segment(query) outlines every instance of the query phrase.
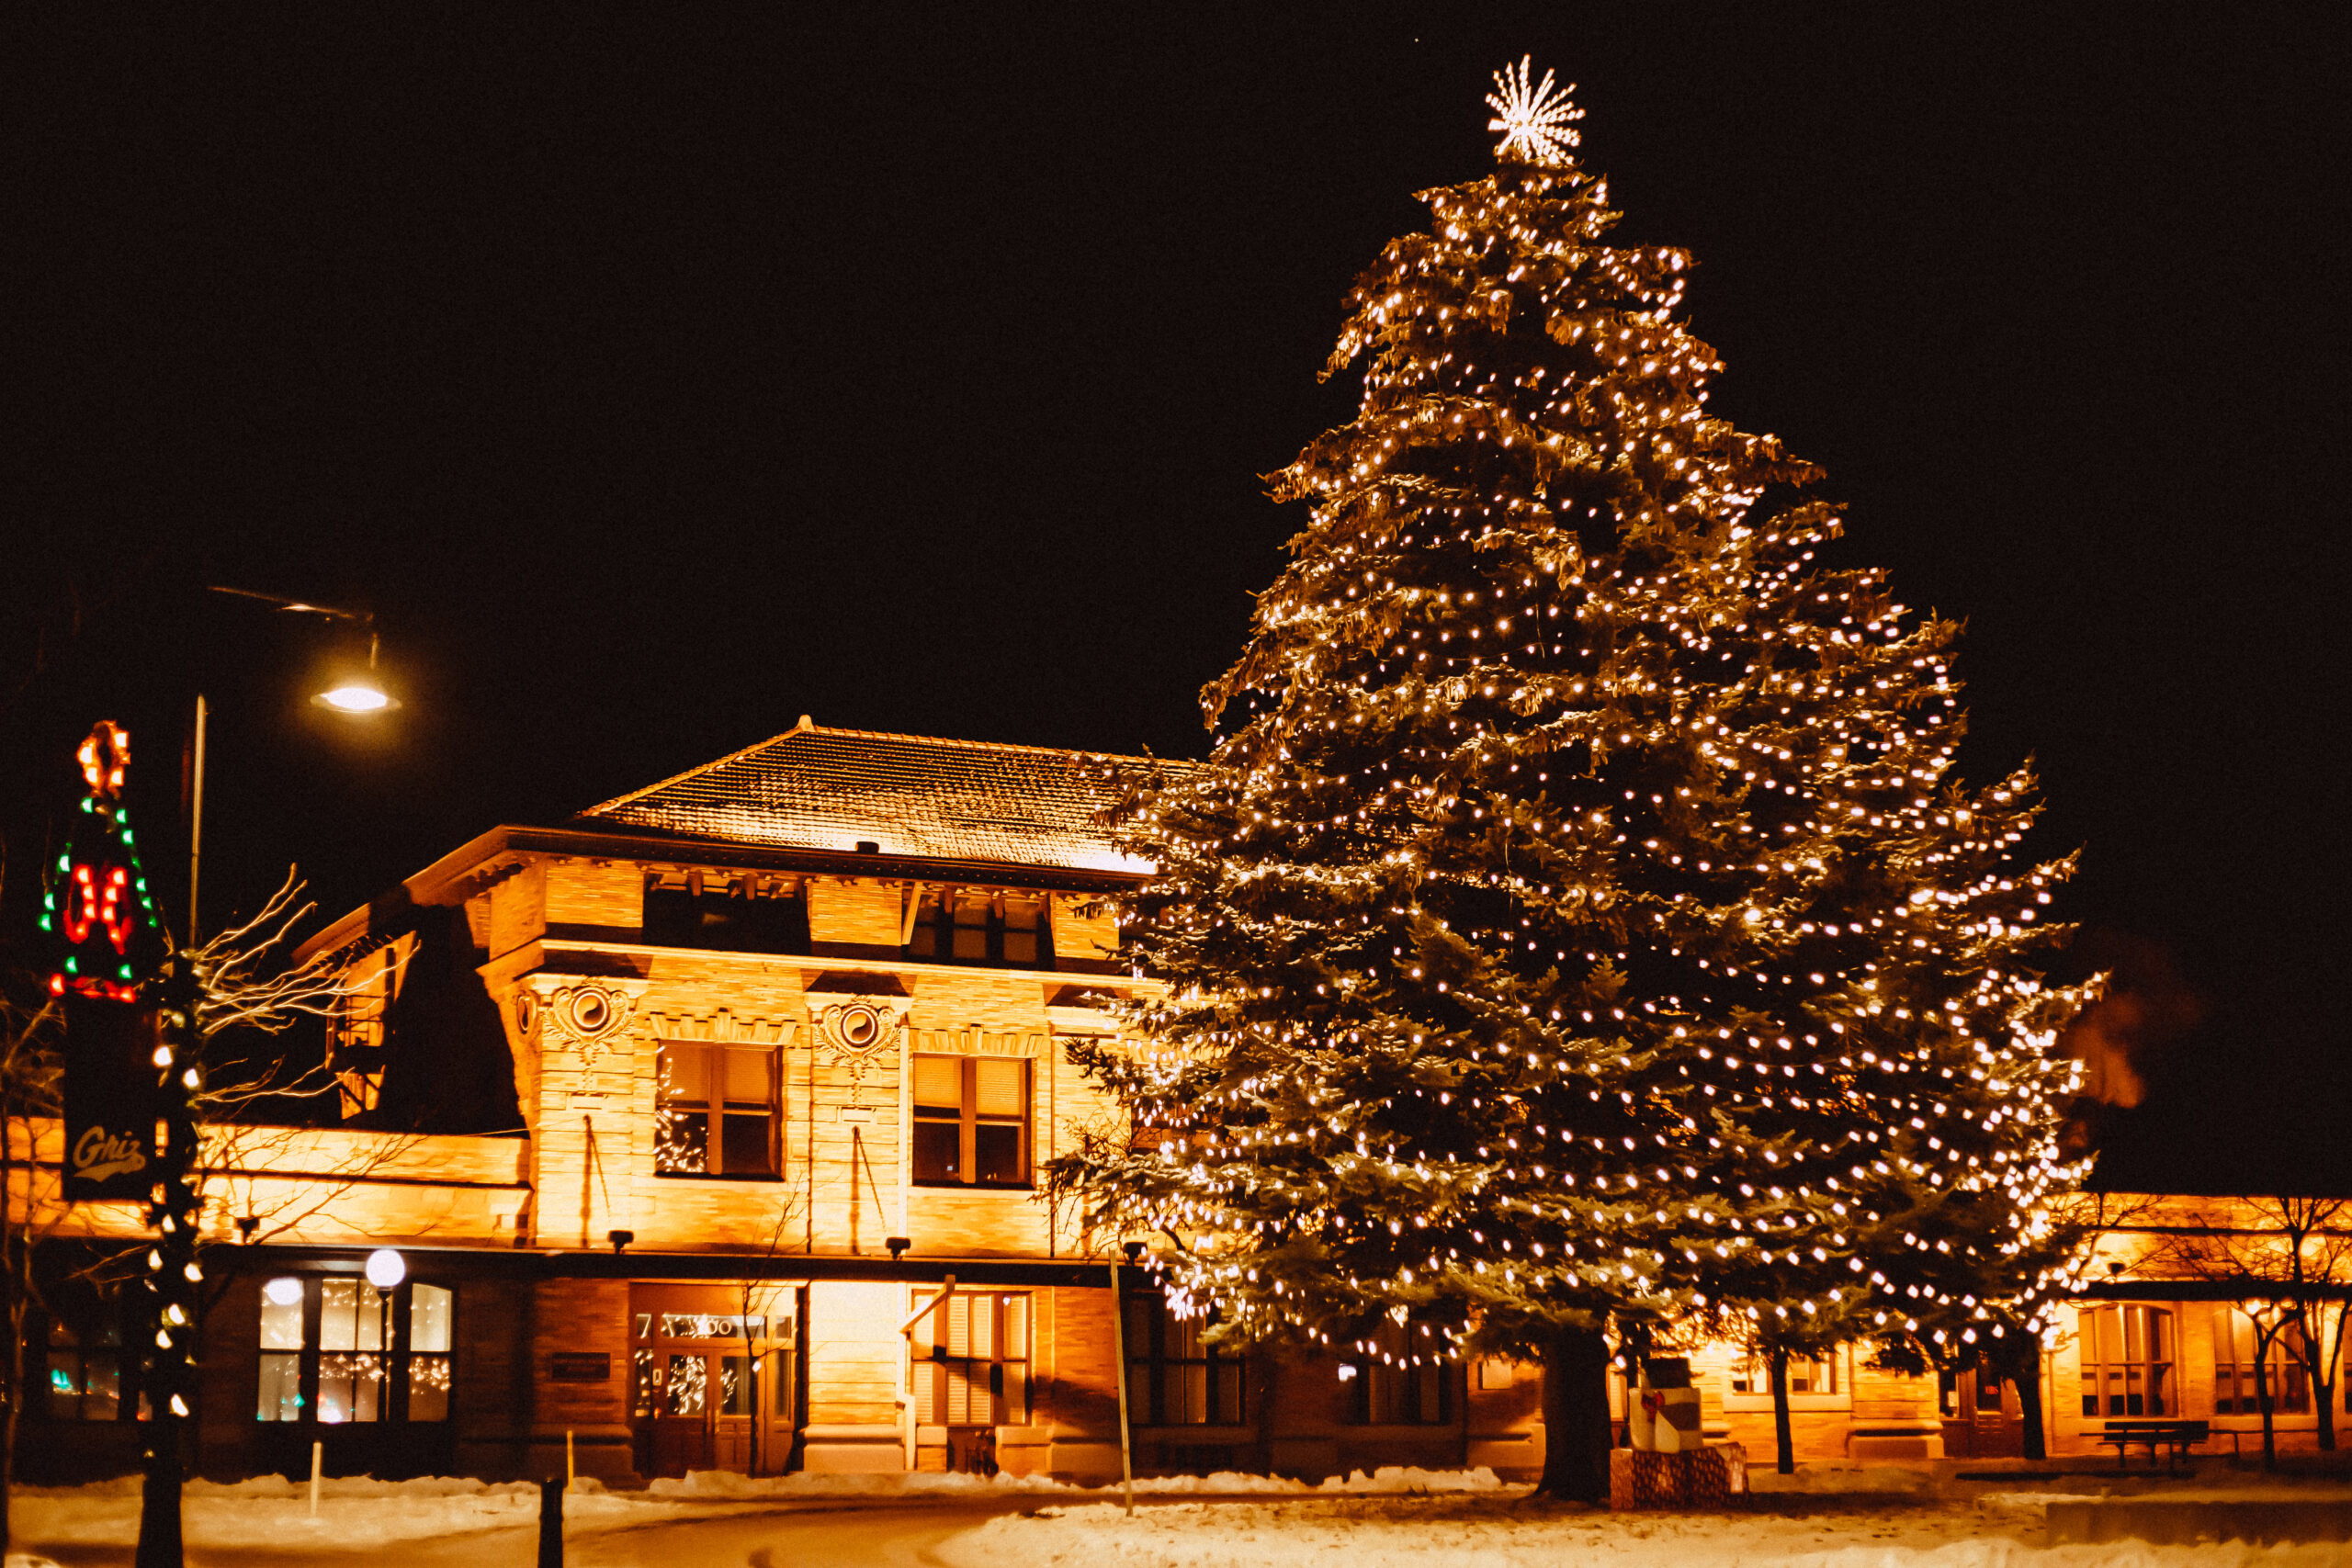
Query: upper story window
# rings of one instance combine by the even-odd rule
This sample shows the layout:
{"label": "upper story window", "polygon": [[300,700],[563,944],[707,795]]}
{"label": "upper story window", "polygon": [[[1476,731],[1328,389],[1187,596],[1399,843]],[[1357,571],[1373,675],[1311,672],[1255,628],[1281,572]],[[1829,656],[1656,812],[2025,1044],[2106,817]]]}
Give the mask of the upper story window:
{"label": "upper story window", "polygon": [[917,1184],[1025,1187],[1030,1181],[1030,1073],[1026,1059],[1010,1057],[914,1055],[910,1056],[913,1108],[912,1175]]}
{"label": "upper story window", "polygon": [[751,1178],[774,1177],[780,1169],[777,1052],[774,1046],[745,1046],[707,1042],[666,1041],[659,1046],[655,1156],[657,1174],[667,1176]]}
{"label": "upper story window", "polygon": [[649,874],[641,913],[643,938],[647,944],[748,953],[805,954],[811,952],[806,893],[797,885],[775,878],[729,877],[695,872]]}
{"label": "upper story window", "polygon": [[257,1419],[267,1423],[311,1420],[325,1424],[442,1421],[448,1418],[452,1379],[453,1292],[447,1288],[412,1280],[386,1292],[354,1276],[281,1275],[264,1281],[261,1290]]}
{"label": "upper story window", "polygon": [[2086,1417],[2165,1416],[2176,1413],[2171,1378],[2174,1367],[2173,1314],[2163,1308],[2133,1304],[2085,1309],[2078,1311],[2082,1412]]}
{"label": "upper story window", "polygon": [[905,950],[910,958],[931,962],[1025,967],[1049,967],[1052,962],[1045,896],[961,889],[927,892],[921,896]]}

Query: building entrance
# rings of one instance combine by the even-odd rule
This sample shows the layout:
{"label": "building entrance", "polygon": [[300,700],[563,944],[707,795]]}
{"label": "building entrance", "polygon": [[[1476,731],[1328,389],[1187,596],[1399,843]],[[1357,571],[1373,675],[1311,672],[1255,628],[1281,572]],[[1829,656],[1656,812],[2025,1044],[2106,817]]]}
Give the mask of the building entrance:
{"label": "building entrance", "polygon": [[748,1300],[742,1286],[637,1284],[631,1290],[633,1388],[631,1409],[636,1468],[642,1476],[682,1476],[691,1470],[725,1470],[749,1474],[780,1473],[789,1465],[797,1399],[797,1292],[786,1287],[755,1286]]}

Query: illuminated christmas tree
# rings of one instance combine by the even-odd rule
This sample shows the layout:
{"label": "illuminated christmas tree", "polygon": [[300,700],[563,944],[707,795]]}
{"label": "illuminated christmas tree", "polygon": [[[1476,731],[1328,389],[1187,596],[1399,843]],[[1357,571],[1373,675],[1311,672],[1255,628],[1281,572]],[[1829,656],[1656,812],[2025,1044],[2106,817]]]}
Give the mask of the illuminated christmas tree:
{"label": "illuminated christmas tree", "polygon": [[1818,561],[1841,527],[1810,466],[1707,412],[1716,355],[1677,319],[1690,260],[1670,247],[1612,248],[1605,184],[1574,161],[1576,110],[1521,66],[1498,75],[1498,169],[1487,178],[1427,193],[1431,230],[1396,240],[1357,283],[1328,375],[1363,365],[1359,415],[1310,445],[1273,489],[1309,512],[1236,666],[1203,694],[1217,739],[1210,766],[1139,782],[1125,829],[1158,874],[1123,908],[1133,961],[1168,985],[1090,1065],[1133,1111],[1135,1136],[1097,1140],[1056,1173],[1102,1224],[1155,1235],[1154,1259],[1179,1310],[1216,1310],[1220,1335],[1295,1343],[1361,1362],[1483,1351],[1544,1364],[1547,1491],[1605,1497],[1607,1334],[1635,1346],[1677,1319],[1846,1325],[1872,1305],[1880,1256],[1955,1190],[1977,1192],[2022,1224],[2060,1178],[2050,1106],[2069,1086],[2050,1034],[2075,999],[2034,976],[2041,906],[2070,866],[2010,863],[2034,807],[2024,774],[1973,795],[1949,777],[1962,727],[1950,657],[1957,628],[1895,605],[1878,573]]}

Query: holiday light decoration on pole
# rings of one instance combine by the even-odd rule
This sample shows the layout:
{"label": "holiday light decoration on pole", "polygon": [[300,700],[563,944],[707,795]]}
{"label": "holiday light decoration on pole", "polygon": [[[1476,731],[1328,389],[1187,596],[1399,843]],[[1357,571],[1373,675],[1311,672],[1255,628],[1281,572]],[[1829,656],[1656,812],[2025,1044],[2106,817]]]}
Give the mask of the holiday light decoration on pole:
{"label": "holiday light decoration on pole", "polygon": [[[2082,993],[2044,984],[2033,964],[2058,934],[2042,917],[2073,862],[2015,863],[2036,807],[2027,773],[1972,792],[1951,774],[1961,733],[1952,623],[1906,611],[1876,571],[1828,561],[1844,525],[1811,465],[1707,410],[1717,356],[1677,319],[1692,264],[1674,247],[1611,247],[1606,183],[1575,162],[1577,110],[1525,62],[1495,78],[1498,168],[1487,178],[1424,193],[1431,229],[1396,240],[1357,282],[1327,376],[1363,364],[1361,409],[1274,478],[1274,495],[1309,511],[1234,667],[1203,694],[1216,737],[1210,765],[1136,777],[1122,830],[1157,874],[1122,905],[1130,960],[1168,985],[1125,1014],[1124,1041],[1078,1055],[1130,1108],[1142,1136],[1094,1140],[1052,1172],[1101,1224],[1159,1238],[1153,1258],[1179,1311],[1216,1311],[1219,1337],[1305,1342],[1374,1370],[1477,1348],[1545,1363],[1546,1490],[1591,1501],[1605,1495],[1607,1333],[1624,1349],[1686,1321],[1850,1320],[1895,1301],[1992,1303],[2033,1287],[2002,1272],[2072,1168],[2055,1148],[2055,1111],[2075,1071],[2051,1046]],[[1986,1249],[1979,1289],[1902,1259],[1948,1257],[1956,1234]]]}

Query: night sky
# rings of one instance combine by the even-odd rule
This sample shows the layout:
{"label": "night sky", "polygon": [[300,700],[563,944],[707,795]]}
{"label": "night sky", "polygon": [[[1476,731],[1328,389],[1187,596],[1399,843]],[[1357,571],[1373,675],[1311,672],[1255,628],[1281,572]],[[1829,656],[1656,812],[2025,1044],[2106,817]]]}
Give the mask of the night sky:
{"label": "night sky", "polygon": [[[332,914],[500,822],[549,822],[795,723],[1198,755],[1197,688],[1227,665],[1300,516],[1267,502],[1261,479],[1354,406],[1351,381],[1317,382],[1353,272],[1425,215],[1411,193],[1491,169],[1487,73],[1525,51],[1580,86],[1587,164],[1611,175],[1624,241],[1686,244],[1700,261],[1688,314],[1729,362],[1712,407],[1824,464],[1850,519],[1843,561],[1886,564],[1905,602],[1965,618],[1972,780],[2033,755],[2051,802],[2035,850],[2086,849],[2064,913],[2087,927],[2074,963],[2121,964],[2132,1006],[2107,1018],[2149,1080],[2147,1101],[2107,1127],[2109,1179],[2172,1188],[2351,1181],[2344,1015],[2343,626],[2344,48],[2321,7],[1552,6],[1459,7],[911,6],[17,7],[0,27],[5,276],[0,582],[10,920],[23,923],[44,822],[74,798],[70,747],[98,716],[132,724],[149,864],[178,919],[180,757],[193,691],[210,695],[207,919],[248,907],[297,859]],[[211,581],[374,610],[403,710],[364,728],[305,705],[334,629],[200,592]]]}

